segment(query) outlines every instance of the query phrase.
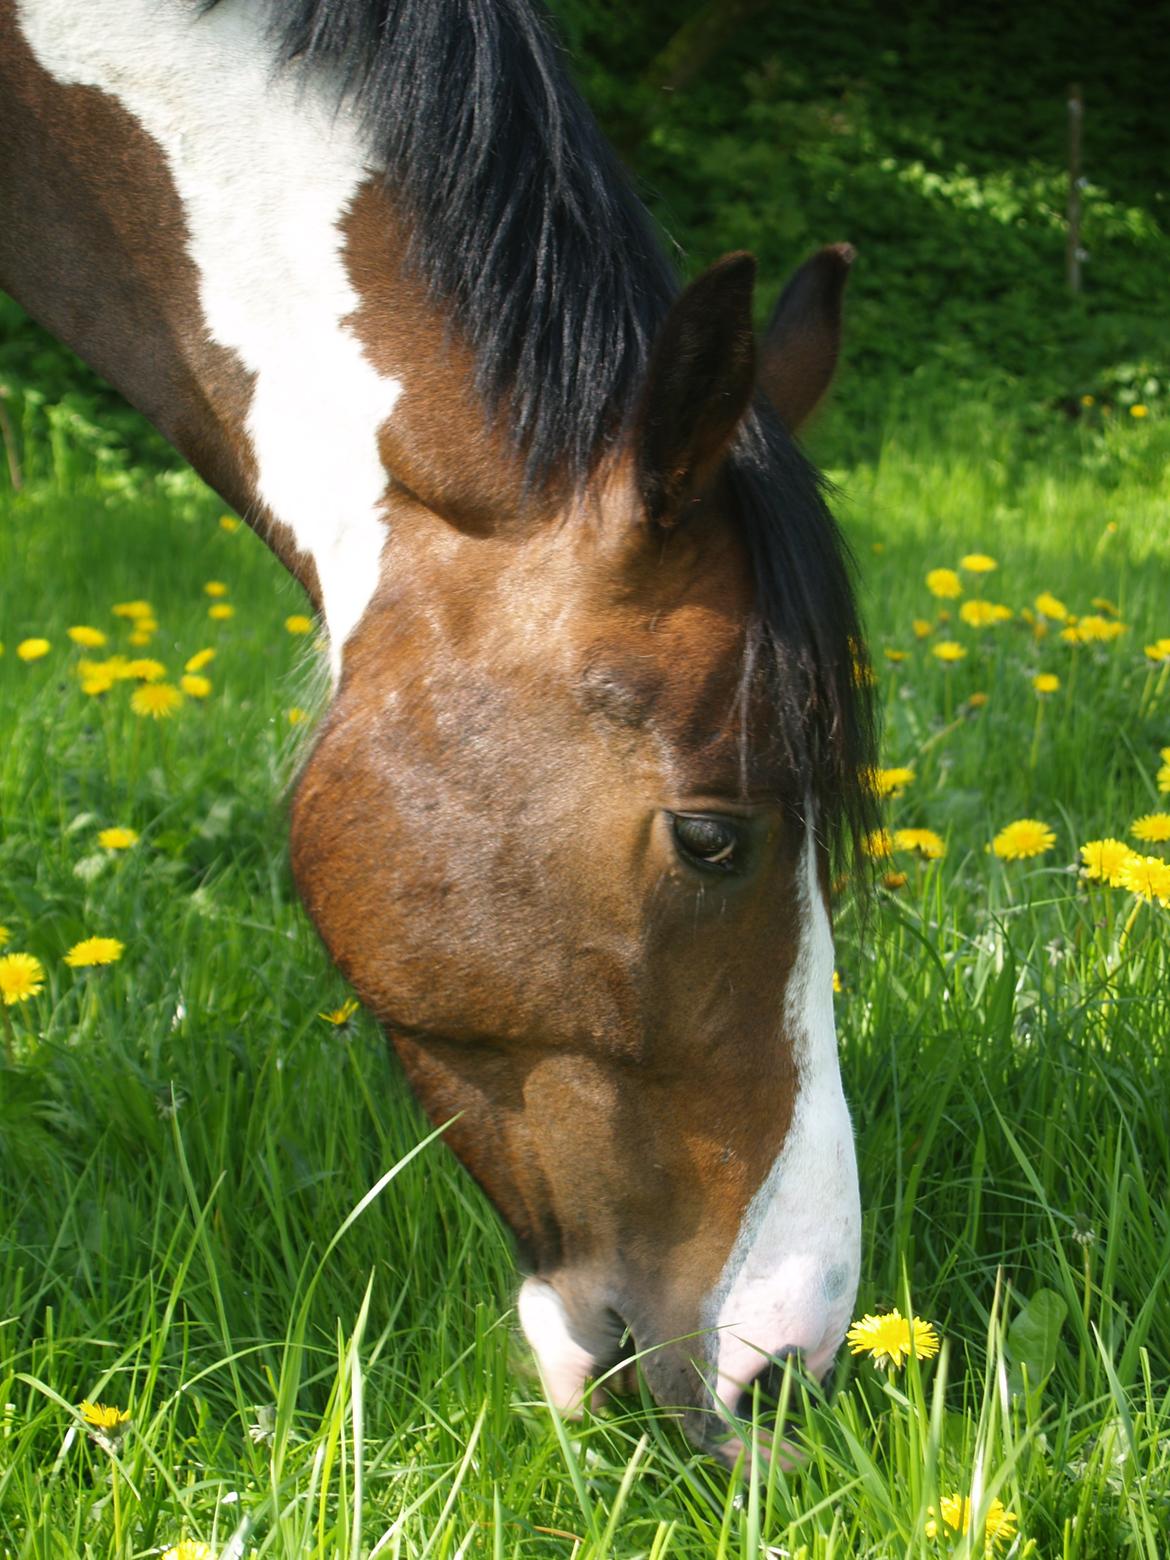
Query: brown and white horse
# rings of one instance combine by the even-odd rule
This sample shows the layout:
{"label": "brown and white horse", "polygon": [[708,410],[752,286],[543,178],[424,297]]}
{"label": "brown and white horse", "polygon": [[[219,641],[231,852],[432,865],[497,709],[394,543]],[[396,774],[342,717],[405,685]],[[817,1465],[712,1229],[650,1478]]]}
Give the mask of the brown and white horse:
{"label": "brown and white horse", "polygon": [[528,0],[0,0],[0,284],[139,407],[221,495],[247,517],[309,592],[330,634],[335,693],[292,803],[292,854],[299,890],[333,957],[383,1024],[423,1105],[512,1229],[527,1267],[519,1313],[553,1400],[571,1410],[628,1328],[658,1400],[683,1406],[695,1441],[714,1445],[748,1385],[790,1351],[819,1377],[840,1344],[859,1282],[859,1206],[853,1142],[836,1056],[827,893],[829,845],[866,824],[871,731],[856,614],[838,537],[814,475],[789,435],[822,395],[833,369],[849,250],[825,249],[796,274],[759,347],[752,336],[753,259],[729,255],[683,292]]}

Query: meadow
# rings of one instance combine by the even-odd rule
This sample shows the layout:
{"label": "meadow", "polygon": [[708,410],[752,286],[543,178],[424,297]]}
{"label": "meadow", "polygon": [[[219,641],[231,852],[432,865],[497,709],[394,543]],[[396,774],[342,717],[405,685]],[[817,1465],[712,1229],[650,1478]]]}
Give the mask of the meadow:
{"label": "meadow", "polygon": [[1086,1560],[1166,1554],[1170,1525],[1170,732],[1170,422],[1142,405],[1085,403],[1076,421],[1012,419],[986,401],[929,401],[892,402],[864,460],[834,464],[831,419],[819,437],[856,555],[881,705],[889,836],[871,841],[878,883],[867,912],[846,882],[836,904],[842,1068],[858,1139],[865,1231],[859,1317],[897,1307],[938,1331],[938,1355],[889,1366],[845,1350],[826,1392],[789,1374],[783,1398],[800,1461],[756,1460],[743,1478],[694,1453],[644,1393],[567,1424],[546,1405],[516,1323],[513,1255],[495,1217],[413,1105],[373,1021],[350,1003],[294,896],[286,855],[286,797],[323,696],[322,654],[304,600],[255,538],[187,473],[137,472],[91,453],[61,422],[26,442],[23,490],[0,486],[0,913],[7,964],[0,1094],[0,1554],[7,1557],[649,1557],[1031,1556]]}

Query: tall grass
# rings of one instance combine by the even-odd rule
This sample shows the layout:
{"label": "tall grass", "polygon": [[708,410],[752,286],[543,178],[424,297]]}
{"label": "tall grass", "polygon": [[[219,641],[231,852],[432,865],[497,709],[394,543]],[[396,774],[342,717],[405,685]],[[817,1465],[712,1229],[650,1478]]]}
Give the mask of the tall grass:
{"label": "tall grass", "polygon": [[[742,1480],[689,1450],[671,1414],[637,1398],[564,1425],[544,1402],[515,1323],[513,1258],[492,1213],[414,1108],[368,1016],[337,1027],[319,1017],[346,997],[293,896],[285,854],[284,795],[305,730],[287,714],[318,699],[320,652],[282,626],[304,603],[252,536],[221,529],[214,500],[185,478],[148,483],[90,470],[63,445],[18,493],[0,495],[0,923],[47,971],[44,993],[12,1008],[13,1064],[0,1069],[0,1550],[7,1556],[142,1556],[189,1540],[228,1556],[888,1556],[980,1553],[983,1516],[997,1498],[1019,1521],[996,1552],[1068,1557],[1163,1555],[1170,1526],[1170,1103],[1167,909],[1077,878],[1078,846],[1159,808],[1159,748],[1170,744],[1170,688],[1142,645],[1170,632],[1170,428],[1155,421],[1031,434],[979,407],[906,407],[893,415],[874,464],[835,472],[862,575],[886,722],[886,762],[915,770],[890,819],[944,836],[944,859],[893,858],[907,877],[863,922],[847,898],[837,906],[842,1064],[858,1136],[866,1227],[860,1312],[898,1306],[935,1321],[945,1341],[938,1359],[887,1372],[845,1356],[829,1396],[791,1375],[786,1386],[800,1461],[755,1458]],[[125,648],[129,627],[111,605],[147,598],[160,625],[148,649],[176,675],[192,652],[212,646],[212,695],[155,724],[130,713],[127,684],[87,698],[75,675],[78,658]],[[926,570],[989,552],[1000,568],[963,586],[1014,609],[1013,621],[978,631],[924,589]],[[1109,597],[1129,627],[1114,643],[1071,646],[1019,617],[1043,589],[1082,613]],[[1016,817],[1046,821],[1057,843],[1041,857],[1004,863],[986,847]],[[124,940],[125,957],[105,970],[72,972],[61,955],[92,933]],[[129,1409],[130,1429],[101,1445],[81,1423],[84,1398]],[[936,1529],[944,1496],[972,1497],[971,1534]],[[110,647],[83,652],[64,633],[78,622],[108,631]],[[234,618],[209,620],[206,580],[228,583]],[[137,846],[107,852],[96,835],[113,823],[138,830]],[[52,641],[47,656],[23,663],[14,647],[34,634]],[[931,652],[945,636],[968,652],[948,670]],[[1037,670],[1062,678],[1038,717]]]}

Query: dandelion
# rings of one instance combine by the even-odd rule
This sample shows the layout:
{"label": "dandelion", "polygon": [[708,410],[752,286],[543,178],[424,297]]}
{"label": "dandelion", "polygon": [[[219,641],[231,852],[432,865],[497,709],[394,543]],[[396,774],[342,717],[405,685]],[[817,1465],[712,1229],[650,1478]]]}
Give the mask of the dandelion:
{"label": "dandelion", "polygon": [[118,603],[112,607],[113,614],[121,618],[132,620],[143,618],[153,618],[154,610],[149,602],[140,599],[133,601]]}
{"label": "dandelion", "polygon": [[133,692],[130,702],[132,711],[139,716],[160,719],[169,718],[181,705],[184,696],[177,687],[167,683],[143,684]]}
{"label": "dandelion", "polygon": [[307,718],[305,710],[294,705],[287,710],[287,718],[290,725],[295,726],[304,722]]}
{"label": "dandelion", "polygon": [[1141,403],[1136,403],[1129,408],[1130,416],[1136,419],[1145,419],[1149,414],[1147,406]]}
{"label": "dandelion", "polygon": [[318,1017],[337,1028],[347,1025],[360,1006],[357,999],[351,996],[344,1001],[341,1006],[333,1010],[319,1012]]}
{"label": "dandelion", "polygon": [[996,855],[1004,860],[1018,860],[1043,854],[1052,848],[1055,843],[1055,833],[1047,824],[1033,819],[1019,819],[1007,825],[995,836],[992,847]]}
{"label": "dandelion", "polygon": [[907,659],[907,653],[902,650],[888,647],[883,649],[883,655],[886,660],[895,664],[903,662]]}
{"label": "dandelion", "polygon": [[1170,661],[1170,637],[1165,637],[1145,646],[1144,653],[1149,659],[1158,662],[1165,662]]}
{"label": "dandelion", "polygon": [[933,631],[934,625],[931,621],[919,618],[912,619],[912,629],[916,638],[921,640],[929,636]]}
{"label": "dandelion", "polygon": [[966,657],[967,653],[966,649],[956,641],[942,641],[931,647],[931,654],[944,663],[954,663]]}
{"label": "dandelion", "polygon": [[[934,1540],[943,1527],[965,1535],[969,1532],[973,1512],[971,1499],[955,1493],[942,1498],[937,1513],[932,1506],[925,1527],[926,1536]],[[985,1540],[993,1543],[1000,1539],[1010,1540],[1015,1535],[1018,1519],[1016,1514],[1006,1509],[999,1498],[994,1498],[990,1504],[984,1522]]]}
{"label": "dandelion", "polygon": [[924,579],[930,593],[939,599],[953,599],[962,595],[962,584],[956,571],[948,568],[937,568],[929,571]]}
{"label": "dandelion", "polygon": [[840,994],[843,989],[843,985],[839,971],[834,968],[832,982],[832,987],[834,994]]}
{"label": "dandelion", "polygon": [[215,602],[208,610],[208,617],[217,621],[225,621],[235,616],[235,609],[231,604],[224,602]]}
{"label": "dandelion", "polygon": [[1037,694],[1046,695],[1059,690],[1060,680],[1056,674],[1048,673],[1039,673],[1032,678],[1032,685]]}
{"label": "dandelion", "polygon": [[933,1324],[917,1318],[904,1318],[896,1307],[888,1313],[878,1315],[868,1314],[850,1328],[846,1336],[850,1351],[856,1355],[868,1353],[878,1367],[887,1363],[899,1368],[911,1353],[918,1359],[930,1359],[938,1353],[940,1341]]}
{"label": "dandelion", "polygon": [[969,626],[977,628],[987,627],[997,621],[996,613],[993,604],[981,599],[972,599],[963,603],[959,610],[960,619]]}
{"label": "dandelion", "polygon": [[221,598],[226,596],[229,592],[229,588],[226,583],[218,580],[214,580],[204,583],[203,590],[206,595],[213,598]]}
{"label": "dandelion", "polygon": [[51,644],[49,640],[39,637],[33,637],[21,641],[16,648],[16,653],[19,659],[26,662],[31,662],[39,659],[46,655],[51,649]]}
{"label": "dandelion", "polygon": [[986,692],[980,691],[975,691],[970,694],[966,701],[966,706],[969,710],[974,711],[981,709],[988,703],[989,696]]}
{"label": "dandelion", "polygon": [[1159,770],[1156,777],[1156,781],[1159,792],[1163,794],[1170,794],[1170,760],[1167,760]]}
{"label": "dandelion", "polygon": [[38,959],[26,953],[16,952],[0,956],[0,997],[6,1007],[27,1001],[40,993],[43,988],[44,974],[43,968]]}
{"label": "dandelion", "polygon": [[120,850],[130,848],[138,842],[140,836],[134,829],[123,826],[112,826],[100,831],[98,835],[98,843],[104,848],[110,850]]}
{"label": "dandelion", "polygon": [[155,683],[161,681],[166,675],[166,666],[156,659],[148,658],[137,658],[127,662],[124,669],[126,679],[135,679],[148,683]]}
{"label": "dandelion", "polygon": [[65,963],[73,968],[88,968],[109,965],[120,960],[124,951],[124,944],[115,938],[95,936],[83,940],[73,945],[65,955]]}
{"label": "dandelion", "polygon": [[1090,880],[1104,882],[1113,887],[1122,887],[1122,871],[1134,853],[1124,841],[1109,837],[1087,842],[1079,847],[1082,864],[1082,876]]}
{"label": "dandelion", "polygon": [[1144,842],[1160,843],[1170,841],[1170,813],[1160,812],[1142,816],[1133,822],[1130,832],[1133,836]]}
{"label": "dandelion", "polygon": [[1133,852],[1120,869],[1121,886],[1148,903],[1157,898],[1162,907],[1170,907],[1170,865],[1157,856],[1140,856]]}
{"label": "dandelion", "polygon": [[964,556],[960,561],[960,567],[968,572],[981,573],[992,572],[998,568],[997,561],[988,555],[981,553],[972,553]]}
{"label": "dandelion", "polygon": [[6,946],[10,939],[10,934],[9,930],[6,926],[0,925],[0,947]]}
{"label": "dandelion", "polygon": [[904,887],[908,881],[908,875],[901,871],[887,871],[882,878],[882,886],[892,892],[897,891]]}
{"label": "dandelion", "polygon": [[202,675],[186,673],[179,678],[179,686],[184,693],[193,698],[206,698],[212,691],[212,683],[210,679]]}
{"label": "dandelion", "polygon": [[871,771],[867,777],[870,787],[878,797],[897,797],[915,779],[915,770],[907,766],[896,766],[889,768],[878,768]]}
{"label": "dandelion", "polygon": [[1083,394],[1080,399],[1081,406],[1090,407],[1094,405],[1096,400],[1095,396],[1091,394]]}
{"label": "dandelion", "polygon": [[218,523],[220,528],[227,533],[231,534],[237,531],[240,527],[242,523],[236,516],[225,514],[219,517]]}
{"label": "dandelion", "polygon": [[311,632],[313,627],[312,619],[308,616],[303,614],[296,614],[286,617],[284,626],[291,635],[305,635]]}
{"label": "dandelion", "polygon": [[178,1544],[169,1548],[163,1552],[161,1560],[214,1560],[214,1552],[208,1544],[202,1541],[185,1539]]}
{"label": "dandelion", "polygon": [[1069,616],[1068,609],[1062,601],[1050,592],[1043,592],[1035,598],[1034,605],[1037,612],[1042,616],[1051,620],[1063,622],[1067,620]]}
{"label": "dandelion", "polygon": [[1126,631],[1127,626],[1116,619],[1110,619],[1101,614],[1090,614],[1068,624],[1061,632],[1060,636],[1063,641],[1076,644],[1096,642],[1109,642],[1117,638]]}
{"label": "dandelion", "polygon": [[86,1425],[91,1429],[107,1433],[121,1434],[132,1418],[130,1413],[115,1406],[85,1400],[79,1406],[79,1412]]}
{"label": "dandelion", "polygon": [[923,828],[905,828],[894,831],[894,847],[899,850],[916,851],[928,860],[939,860],[945,855],[945,846],[941,837],[934,831]]}
{"label": "dandelion", "polygon": [[88,674],[82,678],[80,686],[83,693],[89,696],[98,696],[109,692],[114,685],[115,678],[107,670]]}
{"label": "dandelion", "polygon": [[107,635],[97,628],[86,625],[75,625],[67,629],[67,635],[75,644],[87,648],[98,648],[107,642]]}
{"label": "dandelion", "polygon": [[865,835],[861,842],[863,854],[874,860],[886,859],[892,855],[893,843],[891,833],[886,828],[878,828]]}
{"label": "dandelion", "polygon": [[184,669],[188,674],[198,674],[217,656],[214,648],[205,648],[195,653],[186,661]]}

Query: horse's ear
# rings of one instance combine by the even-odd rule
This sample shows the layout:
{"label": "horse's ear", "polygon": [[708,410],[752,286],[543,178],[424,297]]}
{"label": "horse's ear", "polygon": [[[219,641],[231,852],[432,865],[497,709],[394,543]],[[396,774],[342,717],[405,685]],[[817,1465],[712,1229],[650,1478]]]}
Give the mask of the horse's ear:
{"label": "horse's ear", "polygon": [[761,345],[760,384],[789,430],[795,432],[804,424],[827,392],[835,370],[840,347],[843,294],[856,251],[844,242],[821,249],[794,274],[780,296]]}
{"label": "horse's ear", "polygon": [[689,285],[669,311],[655,341],[637,415],[635,446],[637,479],[647,518],[664,527],[677,523],[686,505],[701,493],[713,476],[752,398],[755,380],[755,349],[751,312],[756,263],[749,253],[733,253],[719,260]]}

